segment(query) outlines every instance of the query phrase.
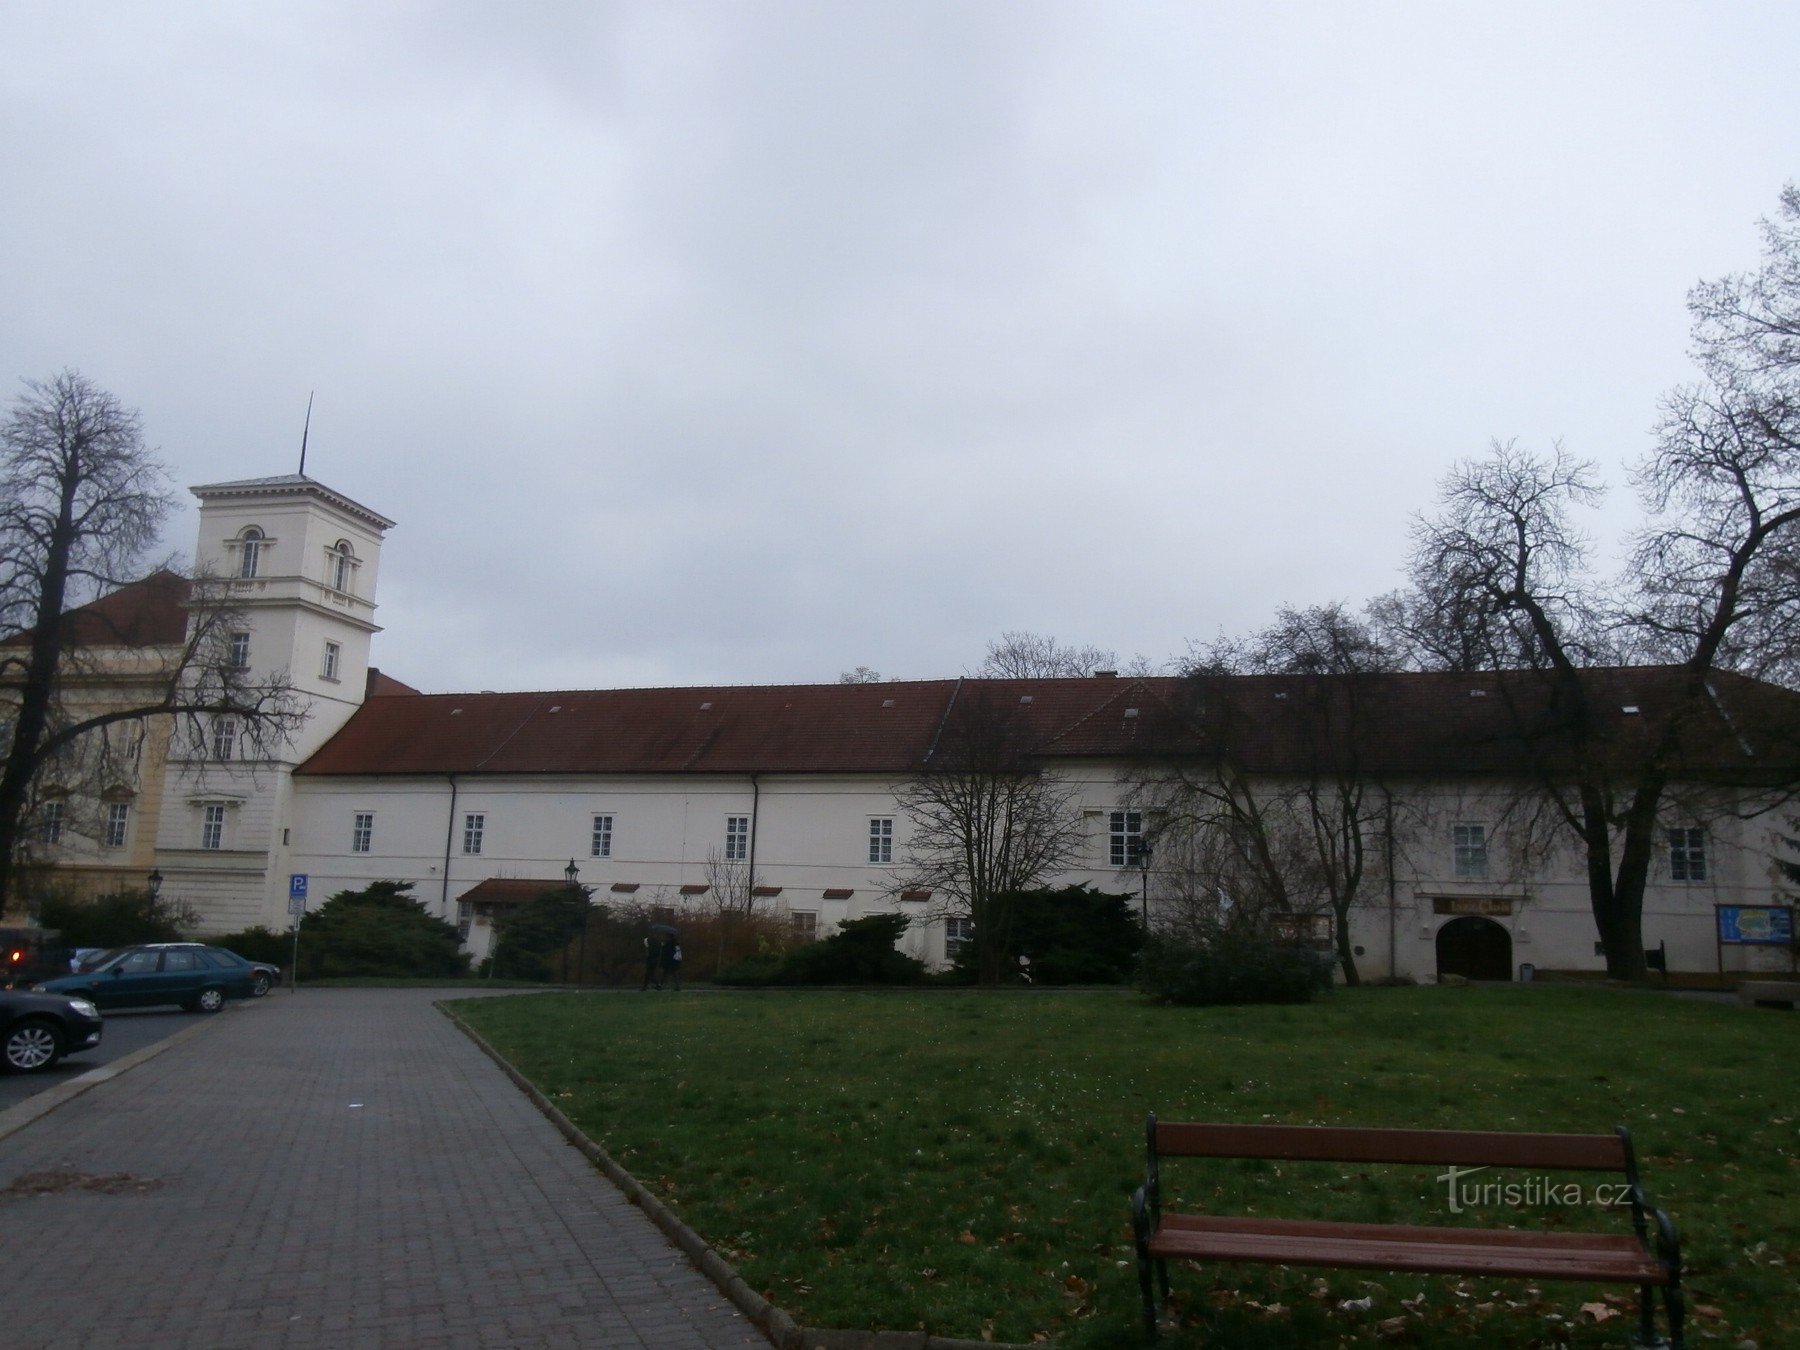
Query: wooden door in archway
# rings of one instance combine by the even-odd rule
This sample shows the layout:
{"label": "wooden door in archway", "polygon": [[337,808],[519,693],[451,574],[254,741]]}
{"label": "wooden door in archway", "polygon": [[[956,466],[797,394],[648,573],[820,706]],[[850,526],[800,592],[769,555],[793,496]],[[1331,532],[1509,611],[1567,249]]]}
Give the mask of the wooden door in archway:
{"label": "wooden door in archway", "polygon": [[1513,978],[1512,963],[1512,942],[1509,932],[1501,925],[1488,918],[1466,916],[1451,920],[1440,929],[1436,938],[1437,971],[1440,978],[1448,974],[1474,980],[1509,981]]}

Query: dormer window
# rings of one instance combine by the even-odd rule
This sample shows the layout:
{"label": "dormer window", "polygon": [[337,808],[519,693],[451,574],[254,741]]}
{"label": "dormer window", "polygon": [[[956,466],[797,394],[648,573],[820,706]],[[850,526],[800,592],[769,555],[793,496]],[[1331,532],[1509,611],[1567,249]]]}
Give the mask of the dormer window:
{"label": "dormer window", "polygon": [[240,558],[238,574],[241,578],[250,579],[258,575],[261,557],[266,541],[266,536],[258,527],[250,526],[244,529],[240,536]]}

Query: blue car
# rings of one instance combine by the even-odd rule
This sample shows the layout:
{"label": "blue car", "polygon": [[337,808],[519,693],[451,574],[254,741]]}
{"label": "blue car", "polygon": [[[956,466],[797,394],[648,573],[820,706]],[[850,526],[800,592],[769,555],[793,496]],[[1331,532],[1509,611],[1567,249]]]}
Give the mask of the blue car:
{"label": "blue car", "polygon": [[257,974],[249,962],[226,949],[182,944],[166,946],[154,945],[120,948],[94,970],[41,981],[32,987],[37,991],[62,994],[89,1000],[103,1010],[148,1007],[173,1004],[190,1011],[218,1012],[228,998],[251,998],[257,994]]}

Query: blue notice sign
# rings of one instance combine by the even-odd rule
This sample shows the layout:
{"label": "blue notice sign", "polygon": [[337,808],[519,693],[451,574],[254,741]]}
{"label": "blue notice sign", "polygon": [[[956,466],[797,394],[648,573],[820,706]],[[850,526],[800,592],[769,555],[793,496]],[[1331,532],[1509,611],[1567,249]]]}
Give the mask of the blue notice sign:
{"label": "blue notice sign", "polygon": [[308,892],[308,874],[290,874],[290,899],[306,899]]}
{"label": "blue notice sign", "polygon": [[1721,906],[1716,906],[1719,943],[1733,945],[1792,945],[1794,938],[1793,908],[1785,906]]}

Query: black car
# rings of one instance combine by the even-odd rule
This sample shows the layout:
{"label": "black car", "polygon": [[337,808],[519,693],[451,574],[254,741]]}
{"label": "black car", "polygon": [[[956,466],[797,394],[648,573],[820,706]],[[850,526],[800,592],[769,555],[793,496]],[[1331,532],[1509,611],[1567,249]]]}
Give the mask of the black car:
{"label": "black car", "polygon": [[89,1049],[99,1044],[104,1024],[96,1005],[84,998],[16,990],[0,990],[0,1064],[7,1070],[25,1072],[47,1069],[65,1054]]}

